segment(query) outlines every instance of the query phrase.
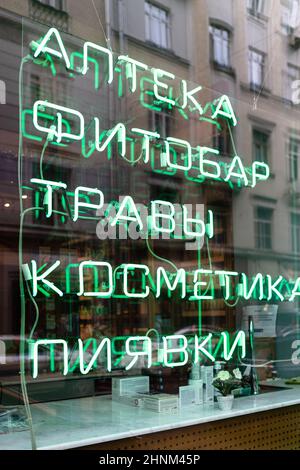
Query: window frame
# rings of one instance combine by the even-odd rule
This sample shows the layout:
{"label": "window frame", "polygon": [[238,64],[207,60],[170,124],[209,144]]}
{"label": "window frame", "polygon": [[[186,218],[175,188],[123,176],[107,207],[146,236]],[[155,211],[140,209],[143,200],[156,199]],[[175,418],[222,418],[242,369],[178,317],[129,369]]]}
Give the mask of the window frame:
{"label": "window frame", "polygon": [[247,0],[247,9],[248,13],[255,17],[259,17],[264,16],[265,12],[265,8],[266,4],[265,0]]}
{"label": "window frame", "polygon": [[[38,0],[39,2],[47,7],[49,7],[54,9],[57,11],[65,11],[65,0]],[[58,3],[60,3],[60,6],[55,5]]]}
{"label": "window frame", "polygon": [[[248,76],[250,87],[254,89],[259,89],[263,86],[265,78],[266,53],[265,55],[265,53],[249,47],[248,52]],[[260,56],[262,60],[261,64],[260,62],[261,68],[261,82],[259,83],[254,82],[253,79],[254,75],[253,64],[258,63],[258,61],[254,61],[255,56],[258,57]]]}
{"label": "window frame", "polygon": [[[145,38],[146,42],[153,44],[156,46],[166,50],[171,50],[172,46],[171,29],[172,31],[171,22],[171,15],[169,9],[150,1],[146,0],[144,5],[145,25]],[[151,27],[151,20],[155,19],[159,26],[158,30],[159,36],[159,40],[155,39]],[[165,35],[165,45],[162,39],[162,25],[166,26],[165,27],[164,33]],[[165,21],[161,16],[162,12],[165,14]],[[157,17],[152,13],[158,13],[159,15]]]}
{"label": "window frame", "polygon": [[[300,138],[294,137],[295,136],[290,136],[287,143],[288,166],[289,176],[289,181],[291,182],[295,182],[299,180],[299,165],[300,143]],[[291,148],[292,144],[297,145],[298,149],[295,153]]]}
{"label": "window frame", "polygon": [[[283,95],[285,100],[292,104],[293,104],[292,96],[293,94],[292,82],[299,80],[300,80],[300,68],[296,65],[289,63],[287,63],[286,71],[284,73],[284,78],[283,82],[284,86]],[[295,72],[294,74],[290,73],[291,71]]]}
{"label": "window frame", "polygon": [[[270,167],[270,154],[271,156],[270,147],[270,140],[271,134],[268,130],[260,128],[253,126],[252,129],[252,160],[255,161],[263,162],[269,165]],[[262,137],[263,135],[267,138],[265,143],[261,141],[260,144],[265,146],[266,154],[266,158],[262,160],[263,159],[257,159],[256,157],[255,146],[255,142],[257,142],[255,138],[255,134],[260,134]]]}
{"label": "window frame", "polygon": [[[273,250],[273,219],[274,209],[270,207],[261,205],[256,205],[254,208],[254,226],[255,244],[255,248],[261,250]],[[270,211],[270,218],[268,219],[259,215],[258,212],[260,210]],[[269,233],[265,230],[268,229]]]}
{"label": "window frame", "polygon": [[[210,53],[211,59],[213,63],[221,67],[229,69],[231,68],[231,31],[224,26],[219,24],[212,23],[209,25],[210,47]],[[219,54],[216,54],[217,49],[216,46],[218,40],[220,42],[219,47]],[[218,59],[218,55],[222,56],[220,61]],[[224,38],[224,34],[225,32],[228,38]],[[221,33],[219,36],[217,32]],[[224,53],[225,49],[226,51],[225,55]],[[225,43],[225,48],[223,47]]]}
{"label": "window frame", "polygon": [[[291,234],[291,249],[293,253],[300,254],[300,213],[295,212],[291,212],[290,214]],[[298,217],[297,223],[295,223],[295,221]]]}

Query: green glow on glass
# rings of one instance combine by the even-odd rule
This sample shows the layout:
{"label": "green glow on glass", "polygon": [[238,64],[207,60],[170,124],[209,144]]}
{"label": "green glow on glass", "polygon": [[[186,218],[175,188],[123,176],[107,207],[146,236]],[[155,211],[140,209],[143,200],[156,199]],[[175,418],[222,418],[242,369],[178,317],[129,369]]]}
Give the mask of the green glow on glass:
{"label": "green glow on glass", "polygon": [[146,286],[145,292],[141,293],[137,293],[129,292],[128,287],[128,272],[129,270],[134,271],[137,269],[139,270],[143,270],[144,272],[144,276],[148,276],[149,272],[149,268],[145,265],[139,264],[126,264],[123,271],[124,275],[124,293],[126,297],[140,298],[144,298],[149,296],[150,290],[148,286]]}
{"label": "green glow on glass", "polygon": [[[133,221],[138,223],[140,231],[141,230],[143,229],[143,223],[136,206],[131,196],[125,196],[122,200],[120,206],[116,215],[111,223],[112,226],[115,226],[121,220],[128,222],[126,221]],[[133,214],[131,213],[135,214],[133,216],[129,215],[129,214]],[[127,214],[123,214],[123,212],[126,212]]]}
{"label": "green glow on glass", "polygon": [[46,217],[48,218],[52,215],[53,199],[53,187],[56,188],[61,188],[66,189],[67,185],[65,183],[46,180],[44,179],[35,178],[31,178],[31,182],[36,184],[45,185],[47,189],[47,191],[44,198],[44,205],[47,205],[47,210]]}
{"label": "green glow on glass", "polygon": [[[36,58],[42,53],[47,53],[59,58],[63,58],[65,62],[66,68],[70,69],[70,61],[62,40],[59,31],[55,28],[50,28],[40,43],[39,43],[37,48],[34,53],[34,57]],[[47,46],[47,45],[52,35],[54,35],[57,41],[60,51],[54,49]]]}
{"label": "green glow on glass", "polygon": [[[89,348],[92,344],[93,353],[95,353],[97,349],[97,342],[95,338],[89,338],[84,341],[83,349],[81,353],[82,354],[79,354],[79,350],[75,350],[75,353],[77,352],[78,353],[76,359],[72,365],[69,362],[68,368],[68,372],[74,372],[74,371],[80,363],[80,357],[81,357],[83,361],[84,355],[84,354]],[[97,364],[96,360],[95,359],[93,367],[96,368]]]}
{"label": "green glow on glass", "polygon": [[296,297],[300,296],[300,290],[299,292],[300,284],[300,277],[297,277],[295,284],[292,290],[291,296],[289,300],[290,302],[294,301],[295,297]]}
{"label": "green glow on glass", "polygon": [[[136,363],[138,361],[139,357],[147,357],[147,367],[150,368],[152,364],[152,344],[151,339],[147,336],[131,336],[126,339],[125,347],[126,353],[129,357],[133,357],[132,361],[126,366],[126,370],[130,370]],[[143,350],[141,351],[135,351],[131,350],[130,345],[133,342],[140,342],[142,341],[143,343]]]}
{"label": "green glow on glass", "polygon": [[[186,281],[185,270],[182,268],[178,269],[176,273],[170,273],[168,275],[164,267],[158,267],[156,274],[156,293],[155,295],[157,299],[161,294],[161,288],[164,282],[167,286],[168,292],[168,296],[171,297],[170,292],[176,289],[177,286],[180,282],[181,290],[181,298],[184,298],[186,295]],[[169,277],[175,277],[172,285]]]}
{"label": "green glow on glass", "polygon": [[[154,111],[161,112],[163,109],[159,106],[153,103],[154,92],[145,87],[144,89],[145,83],[150,83],[152,86],[154,83],[152,79],[146,77],[142,77],[140,81],[140,90],[141,88],[140,97],[140,101],[142,106],[146,108],[150,109]],[[145,100],[145,96],[149,96],[152,98],[152,102],[150,104]]]}
{"label": "green glow on glass", "polygon": [[[234,176],[235,177],[243,180],[246,187],[248,184],[248,179],[246,175],[245,169],[240,157],[236,155],[233,159],[231,163],[229,168],[228,173],[225,178],[225,181],[227,181]],[[237,168],[234,167],[238,166],[237,167]]]}
{"label": "green glow on glass", "polygon": [[[166,367],[177,367],[182,366],[186,364],[188,360],[188,356],[187,347],[188,346],[187,339],[185,336],[181,335],[168,335],[170,336],[165,336],[161,339],[163,339],[164,352],[163,353],[163,365]],[[175,361],[169,361],[169,355],[173,355],[174,353],[178,353],[183,354],[184,359],[183,360],[174,362]],[[179,346],[173,348],[169,348],[168,343],[169,340],[178,340],[178,342],[183,342],[182,346],[177,345]]]}
{"label": "green glow on glass", "polygon": [[[164,141],[165,147],[167,165],[171,168],[181,169],[182,170],[187,171],[191,168],[192,164],[192,158],[191,145],[185,140],[180,139],[172,137],[166,137],[168,138]],[[187,151],[187,155],[183,154],[181,157],[182,159],[187,157],[187,165],[180,165],[172,162],[170,158],[170,142],[172,145],[172,143],[182,147],[185,147]]]}
{"label": "green glow on glass", "polygon": [[[49,137],[56,136],[58,143],[64,138],[72,140],[81,140],[84,135],[84,118],[82,114],[74,109],[62,106],[43,100],[36,100],[33,106],[33,125],[38,131],[46,133]],[[79,118],[79,124],[80,131],[78,135],[67,131],[63,132],[63,127],[62,125],[63,121],[62,116],[60,112],[64,112],[70,114]],[[43,109],[48,108],[55,110],[57,112],[56,115],[57,122],[54,129],[51,125],[51,127],[47,127],[40,125],[38,121],[40,116],[40,109]]]}
{"label": "green glow on glass", "polygon": [[230,101],[229,97],[226,95],[222,95],[217,101],[217,105],[215,110],[212,116],[212,119],[217,119],[219,115],[220,116],[224,117],[232,121],[233,126],[236,126],[237,122],[237,120]]}
{"label": "green glow on glass", "polygon": [[[99,69],[99,65],[98,61],[94,58],[88,57],[87,59],[88,63],[90,63],[94,66],[95,70],[94,75],[94,86],[96,90],[99,89],[100,85]],[[82,66],[83,68],[83,63],[84,57],[82,53],[78,52],[72,52],[70,56],[70,67],[72,70],[76,70],[75,65],[75,58],[79,58],[82,59]],[[89,66],[87,70],[90,70]],[[79,67],[77,69],[79,72]],[[80,70],[82,73],[82,68]]]}
{"label": "green glow on glass", "polygon": [[266,277],[267,281],[268,293],[267,299],[268,301],[272,299],[272,295],[273,293],[278,297],[280,301],[283,301],[284,300],[284,296],[279,291],[277,288],[278,285],[280,285],[283,278],[281,275],[277,277],[277,278],[273,283],[271,276],[267,274]]}
{"label": "green glow on glass", "polygon": [[120,154],[125,157],[126,149],[126,129],[123,123],[118,123],[114,128],[106,132],[107,138],[101,146],[100,143],[100,134],[99,127],[100,125],[99,118],[95,117],[94,119],[95,123],[95,143],[97,151],[101,152],[105,149],[115,136],[117,136],[118,146],[120,149]]}
{"label": "green glow on glass", "polygon": [[[207,153],[211,153],[215,155],[219,155],[219,150],[210,148],[208,147],[204,147],[198,146],[197,148],[199,151],[199,168],[201,175],[206,176],[210,178],[219,179],[221,175],[221,170],[220,165],[216,162],[210,160],[204,159],[205,154]],[[217,170],[212,172],[206,171],[203,166]]]}
{"label": "green glow on glass", "polygon": [[138,134],[143,136],[143,142],[142,147],[144,154],[144,163],[148,163],[148,162],[150,158],[150,140],[154,138],[156,139],[160,138],[160,134],[156,132],[151,132],[143,129],[137,128],[132,128],[131,131]]}
{"label": "green glow on glass", "polygon": [[89,49],[93,49],[94,51],[98,52],[107,56],[108,62],[108,75],[107,82],[108,84],[112,83],[114,75],[113,66],[113,56],[112,52],[108,49],[91,42],[85,42],[83,46],[83,65],[82,74],[85,76],[89,69],[88,65],[89,57]]}
{"label": "green glow on glass", "polygon": [[199,114],[202,115],[203,113],[203,109],[199,102],[195,99],[194,95],[200,91],[201,91],[202,87],[200,86],[188,91],[187,87],[187,83],[186,79],[181,81],[182,91],[182,108],[185,109],[189,100],[193,104],[194,108],[190,107],[192,111],[194,110],[198,110]]}
{"label": "green glow on glass", "polygon": [[210,280],[209,282],[205,281],[199,281],[197,280],[199,275],[211,275],[213,271],[209,269],[206,269],[200,268],[196,270],[195,270],[193,275],[194,279],[193,278],[194,285],[193,296],[189,298],[191,299],[189,300],[213,300],[214,296],[213,294],[209,295],[199,293],[201,292],[201,288],[202,286],[207,288],[206,293],[207,293],[209,283],[210,285]]}
{"label": "green glow on glass", "polygon": [[[167,201],[159,200],[151,201],[151,228],[155,231],[162,233],[169,233],[169,234],[173,232],[175,228],[175,222],[174,217],[175,213],[175,209],[173,204]],[[163,227],[159,225],[158,220],[164,220],[169,223],[169,227]],[[160,207],[158,206],[162,206],[170,210],[170,214],[166,214],[159,211]]]}
{"label": "green glow on glass", "polygon": [[214,274],[219,275],[220,282],[220,286],[225,287],[225,300],[228,300],[231,296],[231,289],[230,278],[236,276],[238,276],[238,272],[232,271],[216,270]]}
{"label": "green glow on glass", "polygon": [[35,296],[37,295],[38,286],[38,282],[42,282],[55,292],[60,296],[63,296],[63,292],[58,288],[54,285],[54,283],[46,279],[47,276],[51,273],[60,265],[60,261],[58,260],[51,266],[45,271],[42,274],[38,275],[37,268],[37,264],[35,260],[32,260],[31,263],[32,290],[32,295]]}
{"label": "green glow on glass", "polygon": [[131,92],[135,92],[137,87],[137,68],[144,70],[145,70],[149,69],[147,65],[136,60],[132,59],[129,56],[121,55],[118,57],[118,61],[122,63],[123,62],[127,63],[126,64],[126,78],[130,80],[130,88]]}
{"label": "green glow on glass", "polygon": [[[268,179],[270,175],[270,169],[268,165],[266,164],[267,163],[254,161],[252,164],[252,177],[253,175],[252,183],[251,187],[255,187],[258,180],[259,181],[264,181]],[[265,171],[262,173],[257,170],[262,169]]]}
{"label": "green glow on glass", "polygon": [[[62,345],[63,347],[63,375],[67,375],[68,371],[68,346],[66,341],[61,339],[42,339],[34,342],[32,346],[33,356],[33,378],[36,378],[38,375],[38,349],[40,345],[45,345],[43,346],[50,345]],[[53,358],[53,353],[52,356]]]}
{"label": "green glow on glass", "polygon": [[[203,237],[206,231],[206,227],[204,221],[199,218],[194,218],[188,217],[188,210],[184,204],[183,207],[183,230],[184,234],[188,237]],[[189,224],[194,224],[199,227],[200,225],[200,230],[196,231],[193,231],[189,230]]]}
{"label": "green glow on glass", "polygon": [[200,339],[197,335],[195,338],[195,355],[194,362],[197,363],[199,362],[199,353],[201,352],[202,354],[213,362],[215,361],[215,357],[208,351],[206,347],[207,343],[208,343],[211,350],[211,344],[212,334],[210,333],[205,337]]}
{"label": "green glow on glass", "polygon": [[[84,261],[79,264],[79,291],[77,294],[78,296],[82,296],[106,298],[110,298],[113,292],[113,274],[111,265],[107,262],[101,261],[94,261],[90,260],[88,261]],[[84,268],[91,268],[92,266],[103,267],[107,269],[108,275],[108,291],[102,292],[104,291],[88,291],[90,292],[85,291],[84,282]]]}
{"label": "green glow on glass", "polygon": [[85,375],[90,372],[91,369],[94,365],[103,348],[106,347],[106,367],[107,371],[111,372],[111,341],[107,338],[103,338],[98,346],[96,351],[93,355],[87,367],[85,369],[84,364],[84,352],[83,343],[81,339],[79,337],[78,341],[79,351],[79,356],[80,370],[81,374]]}
{"label": "green glow on glass", "polygon": [[[161,160],[162,153],[162,145],[160,144],[156,144],[152,146],[150,150],[151,164],[152,171],[156,173],[163,174],[171,176],[176,174],[178,169],[174,168],[168,168],[165,162],[165,168],[158,168],[156,167],[157,163],[157,157],[156,159],[155,149],[159,150],[160,158]],[[173,160],[176,161],[176,153],[175,151],[171,146],[170,151],[173,152],[174,156]],[[164,166],[161,163],[161,161],[160,162],[160,166]]]}
{"label": "green glow on glass", "polygon": [[[43,138],[39,135],[30,134],[27,130],[26,121],[27,116],[30,116],[30,122],[34,121],[33,120],[33,110],[31,109],[24,109],[22,112],[22,125],[21,123],[22,134],[24,137],[34,141],[41,142],[43,141]],[[55,122],[55,116],[39,111],[37,113],[38,120],[39,119],[43,120],[44,119],[50,122],[50,124]],[[62,124],[67,130],[69,132],[72,130],[68,121],[64,119],[62,119]],[[69,146],[67,145],[69,144],[61,142],[53,141],[50,143],[53,145],[64,147]]]}
{"label": "green glow on glass", "polygon": [[254,291],[257,286],[259,287],[259,292],[258,299],[261,300],[264,298],[263,280],[263,276],[261,273],[257,273],[253,279],[252,284],[250,288],[248,286],[248,278],[245,273],[242,273],[243,296],[246,300],[249,300],[253,294]]}
{"label": "green glow on glass", "polygon": [[[175,79],[175,75],[169,72],[163,71],[165,70],[158,69],[154,68],[156,69],[152,69],[154,84],[153,89],[154,95],[158,100],[173,105],[171,106],[175,105],[175,100],[171,99],[170,97],[164,96],[159,93],[159,88],[162,88],[163,90],[167,90],[169,89],[169,85],[165,83],[160,80],[162,77],[166,77],[173,80]],[[170,94],[167,95],[170,96]]]}
{"label": "green glow on glass", "polygon": [[233,355],[234,351],[238,346],[241,347],[241,356],[239,357],[244,358],[246,355],[246,337],[245,332],[241,330],[241,331],[237,332],[234,339],[233,343],[230,348],[230,336],[228,332],[222,332],[221,335],[223,340],[224,346],[224,360],[229,361]]}
{"label": "green glow on glass", "polygon": [[[74,215],[73,220],[74,222],[78,220],[79,214],[79,208],[82,207],[88,208],[99,209],[103,207],[104,201],[104,197],[103,193],[99,189],[80,186],[79,186],[75,188],[74,199]],[[96,204],[88,202],[83,202],[79,200],[80,197],[82,192],[87,192],[85,193],[97,195],[99,196],[99,200],[98,204]]]}

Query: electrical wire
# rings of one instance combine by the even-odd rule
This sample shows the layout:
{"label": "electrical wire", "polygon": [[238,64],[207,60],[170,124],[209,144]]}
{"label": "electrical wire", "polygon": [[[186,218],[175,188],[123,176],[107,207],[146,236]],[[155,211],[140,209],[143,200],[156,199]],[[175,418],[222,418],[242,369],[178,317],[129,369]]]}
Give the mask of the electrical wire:
{"label": "electrical wire", "polygon": [[26,330],[26,311],[24,285],[22,269],[23,259],[23,222],[24,218],[22,192],[22,176],[23,172],[22,163],[23,145],[22,122],[22,112],[23,102],[22,98],[23,88],[23,68],[25,63],[32,59],[29,54],[21,59],[18,78],[19,82],[19,132],[18,155],[18,184],[20,213],[20,221],[18,247],[19,269],[20,308],[20,347],[19,351],[20,359],[20,377],[21,387],[25,410],[30,431],[31,445],[33,451],[37,449],[35,433],[34,433],[32,416],[28,397],[25,368],[25,348],[26,340],[25,336]]}
{"label": "electrical wire", "polygon": [[154,257],[159,260],[160,260],[169,264],[174,268],[177,273],[178,269],[174,263],[172,262],[171,261],[159,256],[160,255],[155,254],[153,250],[152,249],[149,244],[149,240],[148,237],[144,240],[146,240],[146,244],[149,251],[152,255]]}
{"label": "electrical wire", "polygon": [[45,143],[44,143],[40,158],[39,168],[40,170],[40,177],[43,181],[44,180],[43,169],[43,161],[45,152],[49,142],[49,139],[46,139]]}

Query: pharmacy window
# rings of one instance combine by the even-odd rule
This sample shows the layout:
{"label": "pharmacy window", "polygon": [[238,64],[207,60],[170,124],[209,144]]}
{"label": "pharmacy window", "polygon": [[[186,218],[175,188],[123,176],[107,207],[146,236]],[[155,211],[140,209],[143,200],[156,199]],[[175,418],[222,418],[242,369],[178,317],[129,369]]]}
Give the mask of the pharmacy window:
{"label": "pharmacy window", "polygon": [[210,26],[211,51],[212,60],[217,64],[226,67],[230,67],[230,34],[228,30],[217,26]]}
{"label": "pharmacy window", "polygon": [[253,161],[257,161],[261,162],[268,163],[269,157],[269,139],[270,137],[268,132],[260,131],[262,130],[253,129],[252,133],[253,151]]}
{"label": "pharmacy window", "polygon": [[255,208],[255,242],[256,248],[263,249],[272,249],[272,233],[273,213],[273,209],[259,206]]}
{"label": "pharmacy window", "polygon": [[264,79],[264,71],[265,59],[264,54],[250,49],[248,54],[249,76],[249,81],[251,88],[255,88],[260,87],[263,85]]}
{"label": "pharmacy window", "polygon": [[158,46],[164,48],[169,49],[171,48],[170,25],[170,16],[168,11],[155,5],[151,3],[146,1],[145,4],[145,18],[146,40],[151,42]]}

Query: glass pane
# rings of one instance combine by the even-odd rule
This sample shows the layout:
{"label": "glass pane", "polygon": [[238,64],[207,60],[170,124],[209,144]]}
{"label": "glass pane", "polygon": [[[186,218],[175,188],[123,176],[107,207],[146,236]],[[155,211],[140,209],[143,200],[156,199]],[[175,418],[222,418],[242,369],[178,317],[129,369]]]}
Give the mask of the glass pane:
{"label": "glass pane", "polygon": [[[0,362],[0,449],[70,448],[114,442],[127,449],[126,436],[135,437],[148,433],[153,446],[162,447],[158,433],[224,419],[220,395],[235,396],[232,410],[226,411],[226,423],[239,416],[240,424],[247,426],[249,415],[299,404],[300,359],[298,342],[300,338],[300,190],[298,163],[300,149],[299,108],[293,96],[299,75],[297,36],[280,32],[281,8],[267,8],[267,1],[229,2],[222,9],[219,2],[167,2],[83,2],[78,0],[63,2],[66,12],[37,1],[0,1],[0,265],[1,269]],[[232,441],[214,445],[242,448],[236,432]],[[202,448],[196,435],[193,447]],[[249,4],[258,19],[247,11]],[[256,446],[249,433],[249,446]],[[60,1],[51,1],[51,5],[62,6]]]}

